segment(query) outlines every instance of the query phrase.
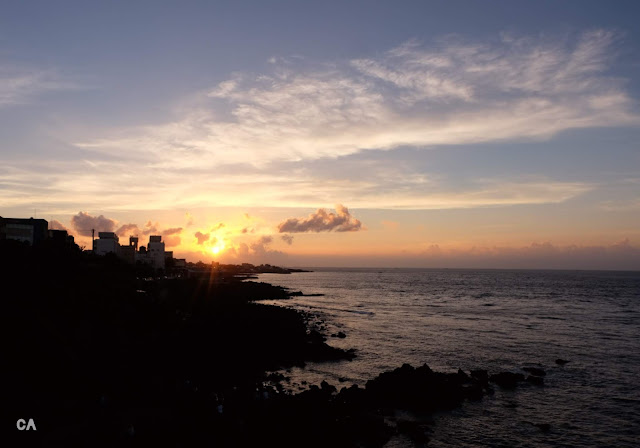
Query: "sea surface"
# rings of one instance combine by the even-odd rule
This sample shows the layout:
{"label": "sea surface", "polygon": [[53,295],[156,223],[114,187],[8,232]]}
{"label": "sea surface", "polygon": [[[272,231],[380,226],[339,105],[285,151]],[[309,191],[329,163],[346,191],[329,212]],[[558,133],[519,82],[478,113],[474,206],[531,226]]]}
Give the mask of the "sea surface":
{"label": "sea surface", "polygon": [[[544,387],[524,383],[513,392],[496,388],[496,393],[477,402],[468,402],[454,411],[434,415],[429,447],[640,447],[640,272],[586,271],[387,269],[315,269],[315,273],[261,274],[259,280],[317,296],[303,296],[273,303],[314,313],[332,346],[356,349],[357,359],[332,363],[311,363],[285,372],[289,390],[300,390],[325,380],[339,388],[353,383],[362,385],[382,372],[408,363],[416,367],[425,363],[436,371],[449,372],[482,368],[494,373],[501,371],[523,372],[521,368],[527,366],[542,367],[546,372]],[[388,443],[389,447],[414,446],[409,440],[397,435]],[[556,364],[558,358],[570,361],[563,366]],[[329,337],[343,331],[346,338]],[[539,427],[548,423],[548,431]]]}

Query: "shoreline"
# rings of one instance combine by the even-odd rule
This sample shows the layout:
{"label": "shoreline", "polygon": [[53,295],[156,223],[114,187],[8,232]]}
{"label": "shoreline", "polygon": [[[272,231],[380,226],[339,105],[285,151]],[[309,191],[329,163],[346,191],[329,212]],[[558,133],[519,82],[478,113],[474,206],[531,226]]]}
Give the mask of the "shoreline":
{"label": "shoreline", "polygon": [[[507,373],[491,376],[485,371],[445,374],[431,371],[426,365],[418,368],[406,365],[380,374],[361,388],[354,386],[339,390],[326,382],[296,394],[285,391],[278,375],[267,372],[313,362],[347,361],[358,355],[352,350],[337,349],[326,344],[327,336],[309,325],[309,314],[284,307],[261,304],[260,300],[282,299],[298,294],[270,284],[230,279],[219,281],[214,276],[186,279],[138,280],[132,268],[110,259],[85,258],[75,253],[58,254],[28,250],[5,258],[4,272],[8,273],[7,291],[16,286],[22,295],[7,299],[3,323],[17,343],[6,351],[9,368],[7,408],[13,415],[6,419],[10,429],[20,417],[33,415],[39,430],[28,436],[40,446],[80,443],[96,446],[148,445],[165,446],[197,446],[208,443],[214,446],[250,446],[272,442],[284,446],[383,446],[393,434],[404,433],[417,442],[425,441],[429,422],[393,418],[394,409],[405,409],[424,414],[457,407],[466,399],[479,399],[493,390],[490,381],[503,387],[539,387],[542,379],[526,381],[525,377]],[[29,281],[33,271],[38,273],[38,282]]]}

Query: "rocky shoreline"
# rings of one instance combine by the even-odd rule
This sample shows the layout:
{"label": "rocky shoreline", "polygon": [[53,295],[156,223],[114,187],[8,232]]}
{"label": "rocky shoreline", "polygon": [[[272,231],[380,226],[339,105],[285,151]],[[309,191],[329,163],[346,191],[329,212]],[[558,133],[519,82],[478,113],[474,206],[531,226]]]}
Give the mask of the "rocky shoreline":
{"label": "rocky shoreline", "polygon": [[459,406],[465,400],[477,400],[492,392],[492,384],[507,388],[542,386],[544,371],[530,367],[528,375],[504,372],[491,375],[483,370],[452,373],[436,373],[425,365],[417,368],[407,365],[382,373],[363,387],[354,386],[338,390],[326,382],[297,394],[285,391],[279,375],[266,375],[269,371],[316,362],[348,361],[357,355],[354,351],[337,349],[326,344],[326,336],[310,325],[310,316],[288,308],[259,304],[259,300],[288,298],[292,293],[268,284],[215,277],[146,281],[136,277],[135,270],[113,259],[93,257],[72,251],[62,252],[2,244],[6,291],[17,290],[21,293],[5,298],[2,325],[8,333],[2,345],[8,372],[4,390],[7,429],[14,432],[16,418],[34,418],[39,431],[23,436],[20,447],[31,442],[37,446],[258,446],[383,446],[393,434],[403,433],[419,444],[427,443],[428,423],[423,419],[406,420],[394,418],[395,410],[402,409],[422,416]]}

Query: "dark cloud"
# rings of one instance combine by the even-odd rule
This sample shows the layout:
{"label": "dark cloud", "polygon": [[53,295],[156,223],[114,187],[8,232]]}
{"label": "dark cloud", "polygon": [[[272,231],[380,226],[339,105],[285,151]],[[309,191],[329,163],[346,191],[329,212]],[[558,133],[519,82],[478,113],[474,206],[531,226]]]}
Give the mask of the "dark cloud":
{"label": "dark cloud", "polygon": [[273,236],[264,235],[252,243],[248,246],[248,250],[245,255],[248,255],[250,260],[262,262],[269,262],[269,260],[274,260],[273,256],[279,258],[286,255],[286,254],[280,251],[270,249],[270,246],[273,241]]}
{"label": "dark cloud", "polygon": [[273,240],[273,237],[271,236],[265,236],[267,235],[260,237],[258,241],[257,240],[257,244],[266,245],[271,244]]}
{"label": "dark cloud", "polygon": [[181,242],[182,227],[169,228],[164,230],[159,230],[160,224],[157,222],[147,221],[142,229],[135,223],[124,224],[117,227],[117,221],[107,218],[102,215],[94,217],[84,212],[79,212],[78,215],[73,216],[71,221],[78,234],[84,236],[91,236],[91,229],[94,228],[96,232],[109,231],[115,232],[119,237],[138,236],[158,235],[162,236],[166,247],[178,246]]}
{"label": "dark cloud", "polygon": [[138,226],[136,224],[130,223],[129,224],[125,224],[121,226],[117,229],[115,233],[119,236],[121,237],[132,236],[136,236],[141,234],[142,233]]}
{"label": "dark cloud", "polygon": [[167,236],[172,235],[179,234],[182,232],[183,228],[179,227],[181,228],[172,228],[164,230],[160,233],[164,236]]}
{"label": "dark cloud", "polygon": [[153,223],[149,220],[145,225],[145,229],[141,232],[145,235],[155,234],[158,234],[158,223]]}
{"label": "dark cloud", "polygon": [[347,208],[340,204],[336,205],[336,213],[328,212],[324,209],[320,208],[315,213],[311,214],[306,218],[290,218],[278,225],[278,229],[280,233],[292,233],[334,231],[338,232],[357,231],[362,230],[362,222],[351,215]]}
{"label": "dark cloud", "polygon": [[174,247],[180,245],[181,241],[181,237],[176,235],[169,235],[171,236],[163,237],[164,244],[165,242],[165,247]]}
{"label": "dark cloud", "polygon": [[149,235],[154,234],[162,236],[166,247],[176,246],[181,243],[180,233],[182,232],[183,228],[171,228],[161,231],[158,230],[159,223],[152,224],[151,221],[148,221],[144,230],[140,229],[137,224],[131,223],[122,225],[116,230],[116,234],[121,237],[145,235]]}
{"label": "dark cloud", "polygon": [[58,221],[56,220],[51,220],[49,223],[48,228],[52,230],[63,230],[68,231],[68,229]]}
{"label": "dark cloud", "polygon": [[196,232],[194,236],[197,238],[199,246],[200,245],[201,245],[210,238],[210,233],[204,234],[199,231],[197,232]]}
{"label": "dark cloud", "polygon": [[246,260],[249,255],[249,246],[245,243],[240,243],[236,252],[238,256]]}
{"label": "dark cloud", "polygon": [[161,234],[165,243],[165,247],[172,247],[177,246],[181,243],[181,239],[180,235],[183,229],[184,228],[170,228],[162,231]]}
{"label": "dark cloud", "polygon": [[253,253],[257,255],[261,255],[265,254],[269,251],[268,246],[272,243],[273,239],[271,236],[262,236],[256,241],[251,244],[250,248]]}
{"label": "dark cloud", "polygon": [[291,235],[286,234],[281,236],[281,239],[287,243],[289,245],[291,245],[293,242],[294,237]]}
{"label": "dark cloud", "polygon": [[102,214],[96,217],[82,211],[75,215],[70,219],[73,227],[78,234],[78,235],[91,237],[93,228],[97,232],[113,232],[116,226],[116,221],[105,217]]}

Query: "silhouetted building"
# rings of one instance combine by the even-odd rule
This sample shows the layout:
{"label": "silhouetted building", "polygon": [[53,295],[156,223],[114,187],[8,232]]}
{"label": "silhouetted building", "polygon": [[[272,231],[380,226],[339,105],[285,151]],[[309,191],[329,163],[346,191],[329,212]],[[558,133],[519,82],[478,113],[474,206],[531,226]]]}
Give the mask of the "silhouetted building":
{"label": "silhouetted building", "polygon": [[119,238],[117,234],[113,232],[98,232],[99,239],[94,241],[94,253],[98,255],[105,255],[112,252],[122,259],[132,264],[139,263],[143,263],[158,269],[165,269],[167,264],[165,259],[168,255],[172,259],[173,252],[165,252],[165,244],[162,240],[161,236],[150,236],[148,246],[140,246],[138,251],[138,246],[139,238],[134,236],[129,236],[129,244],[121,246],[119,243]]}
{"label": "silhouetted building", "polygon": [[135,264],[135,258],[136,254],[135,247],[131,245],[127,246],[120,246],[119,249],[118,256],[125,261],[131,264]]}
{"label": "silhouetted building", "polygon": [[164,269],[165,265],[165,243],[161,241],[161,236],[150,236],[149,242],[147,248],[148,255],[151,259],[151,263],[155,268],[160,269]]}
{"label": "silhouetted building", "polygon": [[129,239],[129,246],[120,245],[119,248],[118,256],[125,261],[131,264],[134,264],[136,260],[136,255],[138,247],[138,237],[130,236]]}
{"label": "silhouetted building", "polygon": [[118,255],[120,247],[119,244],[119,237],[113,232],[99,232],[99,239],[95,241],[95,253],[99,255],[105,255],[108,253],[113,253]]}
{"label": "silhouetted building", "polygon": [[31,218],[27,219],[17,218],[4,218],[0,217],[0,239],[10,239],[27,242],[28,244],[33,245],[45,240],[48,236],[48,222],[43,219],[37,219]]}
{"label": "silhouetted building", "polygon": [[141,246],[139,251],[136,253],[135,258],[136,262],[145,263],[157,269],[165,269],[165,244],[161,240],[161,236],[150,236],[147,247]]}
{"label": "silhouetted building", "polygon": [[137,236],[130,236],[129,241],[129,246],[130,246],[134,247],[134,251],[137,251],[138,249],[138,242],[139,240]]}
{"label": "silhouetted building", "polygon": [[55,246],[60,247],[69,247],[75,245],[74,236],[67,234],[69,233],[65,230],[48,229],[48,238],[53,242]]}

